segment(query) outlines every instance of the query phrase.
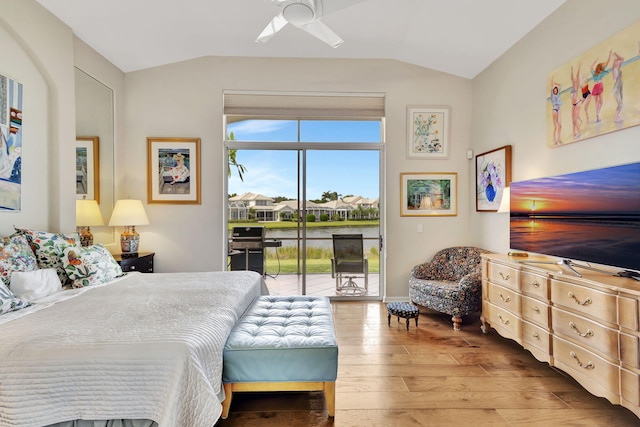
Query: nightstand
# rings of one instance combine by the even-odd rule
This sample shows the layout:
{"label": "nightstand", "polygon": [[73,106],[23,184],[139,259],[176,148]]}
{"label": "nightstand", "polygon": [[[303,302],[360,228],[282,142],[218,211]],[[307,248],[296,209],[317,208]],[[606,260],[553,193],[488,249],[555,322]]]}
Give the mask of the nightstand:
{"label": "nightstand", "polygon": [[155,253],[151,252],[140,252],[138,256],[124,257],[120,254],[114,256],[114,258],[118,263],[121,267],[123,272],[136,271],[144,273],[153,273],[153,261]]}

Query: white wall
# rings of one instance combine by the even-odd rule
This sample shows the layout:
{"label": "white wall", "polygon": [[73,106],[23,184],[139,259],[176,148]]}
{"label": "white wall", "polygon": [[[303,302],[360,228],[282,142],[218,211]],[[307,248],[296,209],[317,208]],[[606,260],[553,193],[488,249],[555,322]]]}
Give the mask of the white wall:
{"label": "white wall", "polygon": [[32,0],[0,0],[0,50],[5,58],[0,64],[0,73],[11,77],[24,85],[22,188],[22,210],[18,213],[0,212],[0,235],[7,235],[13,232],[13,225],[53,231],[75,231],[74,187],[75,151],[74,85],[72,33],[69,28]]}
{"label": "white wall", "polygon": [[[384,92],[386,96],[386,181],[385,186],[387,205],[387,294],[391,296],[406,296],[408,275],[412,266],[427,259],[442,246],[468,243],[471,204],[468,199],[469,162],[464,155],[470,146],[471,94],[470,81],[398,62],[386,60],[312,60],[225,58],[203,58],[126,74],[126,150],[120,150],[118,163],[123,166],[119,171],[118,195],[146,200],[147,171],[145,166],[147,137],[199,137],[202,141],[202,205],[150,204],[146,206],[151,225],[139,228],[142,250],[155,250],[157,271],[202,270],[223,269],[226,256],[223,216],[224,209],[223,166],[222,91],[227,89],[290,91],[369,92]],[[458,172],[460,198],[457,217],[419,218],[400,218],[399,177],[400,172]],[[407,160],[406,155],[406,105],[451,105],[451,155],[449,160]],[[424,224],[424,233],[417,234],[418,224]]]}
{"label": "white wall", "polygon": [[[74,230],[74,175],[75,118],[73,65],[98,70],[116,85],[116,198],[131,197],[146,200],[146,137],[153,136],[201,137],[202,141],[202,205],[147,205],[151,225],[140,228],[142,249],[157,251],[157,271],[189,271],[222,269],[225,248],[223,214],[222,90],[227,89],[296,91],[386,92],[387,126],[385,185],[387,231],[387,297],[405,298],[410,267],[431,257],[439,248],[459,244],[475,244],[498,252],[508,251],[508,218],[494,213],[476,213],[474,197],[475,165],[464,154],[472,146],[477,154],[507,144],[513,145],[513,180],[517,180],[631,162],[640,160],[640,126],[554,149],[546,148],[545,98],[548,72],[640,19],[640,2],[633,0],[570,0],[473,81],[389,60],[303,60],[227,58],[204,58],[127,74],[122,87],[122,74],[92,55],[83,58],[82,47],[74,46],[72,31],[32,0],[0,0],[0,49],[13,60],[1,63],[0,72],[25,83],[25,144],[31,143],[24,155],[23,211],[18,214],[0,213],[0,233],[9,234],[13,224],[58,231]],[[458,172],[458,213],[457,217],[415,218],[399,217],[399,174],[403,172]],[[447,105],[451,107],[451,157],[446,160],[408,160],[406,154],[406,105]],[[423,224],[424,233],[417,233],[418,225]]]}
{"label": "white wall", "polygon": [[[546,100],[549,90],[549,73],[622,30],[640,19],[640,2],[636,0],[569,0],[516,45],[473,80],[473,143],[476,154],[509,144],[513,145],[512,166],[512,181],[518,181],[538,177],[549,176],[640,161],[640,126],[627,129],[555,148],[548,148],[546,138]],[[473,239],[478,245],[497,252],[507,252],[509,248],[509,215],[483,212],[473,214]]]}

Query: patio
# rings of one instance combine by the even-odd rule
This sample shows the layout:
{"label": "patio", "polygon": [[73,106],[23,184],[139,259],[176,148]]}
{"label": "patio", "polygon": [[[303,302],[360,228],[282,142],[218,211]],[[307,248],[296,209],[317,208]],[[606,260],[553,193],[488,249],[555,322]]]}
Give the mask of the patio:
{"label": "patio", "polygon": [[[379,283],[379,273],[370,274],[368,280],[368,291],[365,295],[357,296],[349,296],[339,295],[336,291],[336,283],[334,278],[329,274],[308,274],[306,283],[307,287],[306,295],[324,296],[346,298],[350,299],[357,298],[376,298],[380,296]],[[298,295],[302,294],[302,275],[292,274],[281,274],[277,276],[266,275],[265,281],[272,295]],[[356,279],[357,284],[363,287],[363,278]]]}

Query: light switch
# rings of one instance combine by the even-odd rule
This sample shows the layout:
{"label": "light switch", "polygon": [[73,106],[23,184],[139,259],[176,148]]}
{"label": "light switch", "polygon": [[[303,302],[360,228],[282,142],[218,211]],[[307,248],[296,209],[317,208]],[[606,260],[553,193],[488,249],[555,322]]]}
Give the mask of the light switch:
{"label": "light switch", "polygon": [[423,231],[423,224],[418,224],[418,228],[417,231],[418,233],[422,233]]}

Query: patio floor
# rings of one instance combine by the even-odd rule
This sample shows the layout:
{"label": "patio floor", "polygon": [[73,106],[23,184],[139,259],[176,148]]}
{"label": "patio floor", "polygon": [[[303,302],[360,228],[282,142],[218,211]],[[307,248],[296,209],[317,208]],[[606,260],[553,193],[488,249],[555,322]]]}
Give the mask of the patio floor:
{"label": "patio floor", "polygon": [[[372,274],[370,273],[368,277],[368,292],[362,295],[352,296],[339,294],[336,290],[336,280],[329,274],[308,274],[306,283],[307,287],[307,295],[336,297],[353,298],[378,298],[380,294],[379,285],[379,273]],[[290,274],[281,274],[275,277],[268,275],[265,277],[265,281],[272,295],[298,295],[302,294],[302,275]],[[364,278],[354,279],[358,286],[364,286]]]}

